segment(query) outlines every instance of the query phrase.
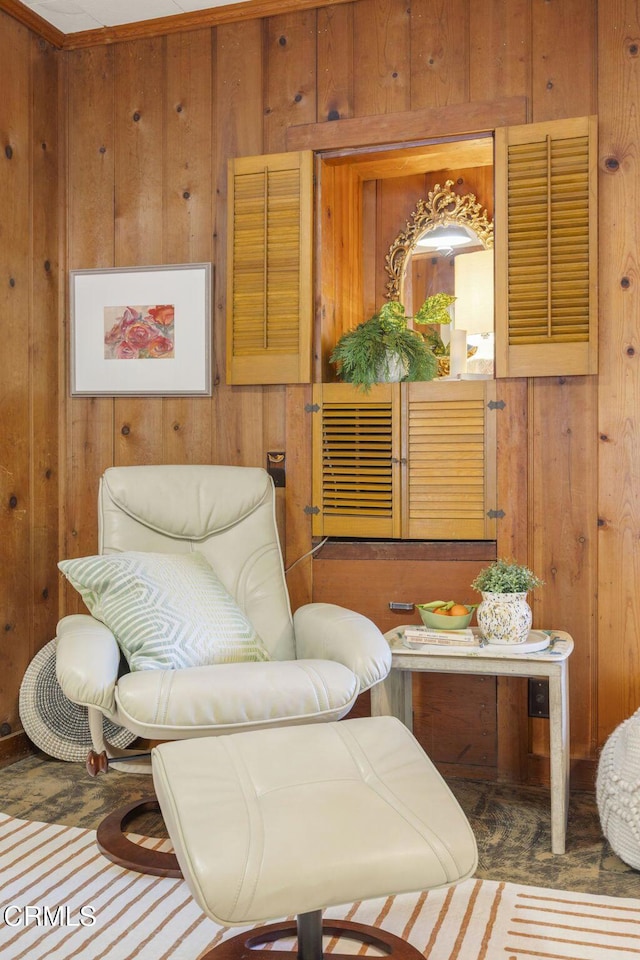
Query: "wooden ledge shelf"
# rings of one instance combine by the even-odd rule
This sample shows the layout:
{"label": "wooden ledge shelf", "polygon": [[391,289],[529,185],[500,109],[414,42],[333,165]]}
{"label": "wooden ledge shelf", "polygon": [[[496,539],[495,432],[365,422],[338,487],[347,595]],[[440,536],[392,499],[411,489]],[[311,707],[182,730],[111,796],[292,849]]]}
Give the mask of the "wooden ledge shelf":
{"label": "wooden ledge shelf", "polygon": [[314,560],[405,560],[428,561],[474,561],[491,562],[497,558],[496,541],[422,541],[370,540],[331,538],[314,554]]}

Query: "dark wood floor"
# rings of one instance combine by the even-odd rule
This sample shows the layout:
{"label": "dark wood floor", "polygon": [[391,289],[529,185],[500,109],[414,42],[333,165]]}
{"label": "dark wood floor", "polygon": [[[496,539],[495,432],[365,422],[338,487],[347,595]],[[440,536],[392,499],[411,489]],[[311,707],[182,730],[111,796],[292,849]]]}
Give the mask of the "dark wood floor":
{"label": "dark wood floor", "polygon": [[[514,788],[499,784],[476,781],[450,780],[449,784],[469,818],[477,839],[480,857],[477,877],[548,887],[627,897],[640,897],[640,874],[625,865],[612,852],[602,836],[594,795],[587,792],[572,791],[566,855],[557,856],[550,853],[550,823],[548,790],[544,788]],[[83,764],[66,763],[37,754],[0,770],[0,810],[18,818],[96,828],[103,816],[123,803],[150,795],[152,788],[150,777],[112,771],[95,779],[88,776]],[[139,832],[154,836],[166,836],[162,822],[148,818],[134,827]]]}

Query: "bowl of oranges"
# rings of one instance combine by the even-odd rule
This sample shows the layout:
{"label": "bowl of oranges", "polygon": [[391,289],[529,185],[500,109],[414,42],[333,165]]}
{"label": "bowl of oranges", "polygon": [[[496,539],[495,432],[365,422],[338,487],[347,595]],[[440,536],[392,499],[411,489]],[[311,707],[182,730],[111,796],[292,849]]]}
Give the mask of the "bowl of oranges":
{"label": "bowl of oranges", "polygon": [[470,626],[477,604],[461,604],[454,601],[438,601],[416,605],[424,625],[433,629],[450,630],[464,629]]}

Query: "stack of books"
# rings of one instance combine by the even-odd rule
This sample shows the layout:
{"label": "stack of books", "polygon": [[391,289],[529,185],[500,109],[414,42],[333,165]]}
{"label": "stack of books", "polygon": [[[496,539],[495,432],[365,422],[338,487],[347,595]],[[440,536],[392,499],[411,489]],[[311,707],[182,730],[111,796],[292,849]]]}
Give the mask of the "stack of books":
{"label": "stack of books", "polygon": [[431,644],[475,646],[480,646],[480,640],[471,628],[456,630],[443,630],[422,626],[412,626],[404,629],[403,639],[412,644]]}

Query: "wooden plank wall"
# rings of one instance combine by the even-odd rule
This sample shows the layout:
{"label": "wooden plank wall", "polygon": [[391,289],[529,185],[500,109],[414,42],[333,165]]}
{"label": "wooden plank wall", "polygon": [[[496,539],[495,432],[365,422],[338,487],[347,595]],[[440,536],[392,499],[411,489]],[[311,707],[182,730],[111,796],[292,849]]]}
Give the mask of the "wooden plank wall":
{"label": "wooden plank wall", "polygon": [[637,107],[640,95],[640,15],[636,4],[629,0],[614,0],[598,18],[598,105],[600,113],[600,315],[602,320],[597,403],[598,562],[597,675],[597,743],[602,743],[613,727],[640,706],[640,555],[638,549],[640,530],[640,444],[638,440],[638,412],[640,408],[640,324],[638,252],[640,245],[638,206],[640,199],[640,162],[636,148],[640,135]]}
{"label": "wooden plank wall", "polygon": [[[0,251],[19,281],[13,288],[0,276],[4,344],[12,356],[4,376],[0,531],[7,560],[2,569],[3,620],[13,640],[1,648],[2,720],[15,724],[18,680],[31,654],[51,636],[57,558],[94,552],[96,545],[95,499],[99,474],[110,464],[169,462],[264,464],[267,450],[287,450],[287,489],[279,492],[279,521],[289,563],[311,546],[309,520],[302,511],[310,496],[310,428],[304,412],[308,387],[228,387],[223,383],[226,165],[230,156],[283,149],[290,125],[421,109],[508,96],[527,96],[531,121],[598,113],[600,123],[600,377],[504,383],[510,417],[500,432],[499,485],[510,519],[499,548],[529,561],[547,581],[534,604],[535,622],[569,630],[577,642],[572,664],[572,751],[575,762],[594,761],[605,736],[640,703],[640,605],[637,598],[640,450],[636,435],[639,388],[637,217],[639,131],[637,127],[640,22],[633,0],[584,0],[356,0],[352,3],[58,54],[62,98],[59,118],[68,125],[68,138],[55,157],[35,145],[56,135],[34,131],[55,124],[57,76],[50,52],[8,18],[2,20],[0,128],[5,144],[14,143],[14,160],[1,155],[3,211]],[[209,260],[215,264],[214,323],[216,385],[212,399],[73,399],[66,397],[66,367],[56,379],[53,366],[63,325],[55,326],[56,284],[68,268],[111,266]],[[539,721],[528,726],[532,759],[521,773],[543,777],[546,727]],[[289,579],[295,606],[311,596],[311,561],[298,564]],[[57,425],[53,413],[59,389],[61,434],[59,544],[55,524]],[[60,224],[52,174],[64,171],[68,217]],[[499,695],[524,730],[518,694],[507,686]],[[68,258],[56,273],[56,236],[63,248],[68,235]],[[80,609],[74,594],[64,591],[60,611]],[[44,259],[55,266],[47,280],[40,272]],[[29,345],[24,339],[24,317],[29,322]]]}
{"label": "wooden plank wall", "polygon": [[19,755],[25,747],[18,715],[18,691],[24,671],[35,652],[54,635],[58,609],[57,549],[59,480],[58,461],[58,387],[59,249],[60,231],[58,181],[60,154],[58,139],[58,60],[52,48],[6,15],[0,14],[0,235],[0,338],[3,369],[0,391],[0,638],[0,757]]}

